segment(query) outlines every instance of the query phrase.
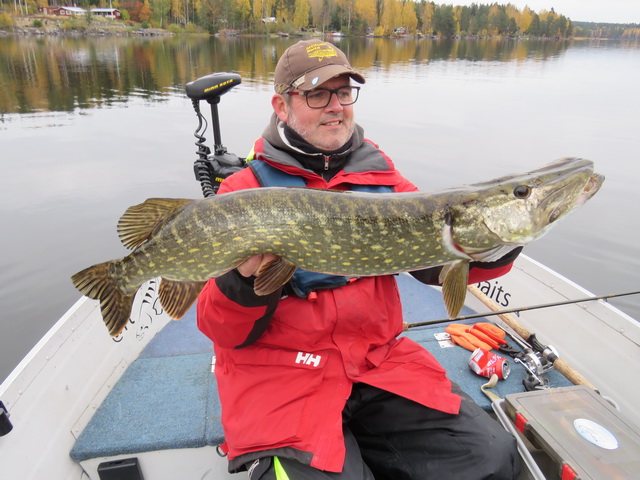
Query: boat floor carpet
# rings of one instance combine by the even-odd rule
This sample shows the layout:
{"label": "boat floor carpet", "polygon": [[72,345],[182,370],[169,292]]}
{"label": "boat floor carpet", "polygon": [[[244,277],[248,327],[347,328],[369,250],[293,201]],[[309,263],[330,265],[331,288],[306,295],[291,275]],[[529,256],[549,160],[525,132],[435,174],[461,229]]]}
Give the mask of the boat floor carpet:
{"label": "boat floor carpet", "polygon": [[[79,437],[70,453],[73,460],[80,461],[96,458],[168,449],[195,448],[220,445],[224,440],[220,417],[220,408],[215,377],[211,370],[212,346],[209,340],[197,330],[194,307],[182,320],[168,323],[147,346],[138,358],[131,364],[104,401]],[[433,334],[445,332],[446,324],[411,329],[403,334],[420,343],[434,355],[447,371],[450,379],[455,382],[483,408],[490,412],[492,404],[479,388],[489,380],[475,374],[467,367],[471,352],[457,346],[443,348]],[[414,323],[447,317],[439,289],[424,285],[405,275],[398,275],[398,281],[403,298],[412,298],[410,303],[405,301],[404,314],[406,323]],[[491,390],[500,396],[523,391],[524,368],[510,360],[511,374],[506,380],[502,380]],[[545,375],[553,387],[566,386],[571,384],[560,374],[554,370]],[[465,307],[461,315],[476,313]],[[486,319],[476,319],[462,323],[474,323]]]}

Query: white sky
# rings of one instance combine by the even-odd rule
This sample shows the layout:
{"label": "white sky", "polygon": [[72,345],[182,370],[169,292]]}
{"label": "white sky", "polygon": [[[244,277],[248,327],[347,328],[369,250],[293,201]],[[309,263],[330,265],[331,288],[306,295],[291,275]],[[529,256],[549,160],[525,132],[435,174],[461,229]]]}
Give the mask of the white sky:
{"label": "white sky", "polygon": [[[521,10],[526,6],[537,12],[554,8],[556,13],[564,15],[574,21],[602,22],[615,23],[640,23],[640,0],[495,0],[497,4],[504,4],[511,3]],[[494,0],[450,0],[442,3],[457,5],[486,4],[494,3]],[[435,0],[436,5],[441,1]]]}

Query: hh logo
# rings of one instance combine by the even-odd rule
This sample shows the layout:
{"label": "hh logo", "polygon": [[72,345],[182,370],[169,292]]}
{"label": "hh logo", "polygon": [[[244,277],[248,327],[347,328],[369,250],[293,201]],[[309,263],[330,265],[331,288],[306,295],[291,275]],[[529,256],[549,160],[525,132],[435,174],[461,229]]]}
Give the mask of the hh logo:
{"label": "hh logo", "polygon": [[311,365],[315,367],[319,367],[322,357],[321,355],[312,355],[311,353],[299,352],[298,351],[295,363],[298,364]]}

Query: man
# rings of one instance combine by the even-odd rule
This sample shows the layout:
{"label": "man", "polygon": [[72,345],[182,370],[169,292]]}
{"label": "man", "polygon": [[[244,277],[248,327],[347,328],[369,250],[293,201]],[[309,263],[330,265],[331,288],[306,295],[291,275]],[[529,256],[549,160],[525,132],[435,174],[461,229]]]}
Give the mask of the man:
{"label": "man", "polygon": [[[502,428],[447,379],[445,371],[427,351],[408,338],[396,339],[402,331],[402,310],[394,276],[367,277],[354,280],[297,271],[291,284],[265,298],[253,294],[254,275],[275,257],[266,255],[251,257],[233,271],[208,282],[198,301],[198,327],[215,342],[216,368],[226,442],[221,448],[229,455],[230,471],[248,470],[251,480],[330,480],[394,480],[516,478],[520,466],[514,440]],[[349,82],[366,82],[337,47],[319,40],[300,41],[286,50],[276,66],[272,121],[256,144],[250,166],[223,181],[219,194],[241,189],[285,185],[351,190],[404,192],[418,190],[396,170],[390,159],[363,135],[363,129],[354,122],[353,107],[360,89]],[[471,265],[470,283],[499,276],[509,270],[518,249],[497,262]],[[439,267],[414,273],[422,282],[437,283]]]}

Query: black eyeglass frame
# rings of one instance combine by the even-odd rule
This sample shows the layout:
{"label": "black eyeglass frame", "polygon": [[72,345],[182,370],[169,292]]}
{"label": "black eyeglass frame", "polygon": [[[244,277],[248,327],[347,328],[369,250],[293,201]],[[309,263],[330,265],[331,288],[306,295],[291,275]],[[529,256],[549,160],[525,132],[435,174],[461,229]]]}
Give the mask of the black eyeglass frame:
{"label": "black eyeglass frame", "polygon": [[[300,91],[288,91],[283,93],[295,96],[304,96],[308,107],[314,109],[319,109],[326,108],[330,104],[331,100],[333,94],[335,94],[339,101],[340,105],[345,106],[352,105],[356,103],[359,97],[359,92],[361,87],[357,86],[350,86],[346,85],[335,89],[319,88],[308,91],[298,92]],[[319,91],[324,91],[329,92],[329,96],[326,104],[322,106],[311,106],[308,99],[307,95]],[[348,103],[344,103],[340,102],[340,98],[338,96],[339,91],[348,87],[352,92],[355,91],[355,95],[353,101]]]}

